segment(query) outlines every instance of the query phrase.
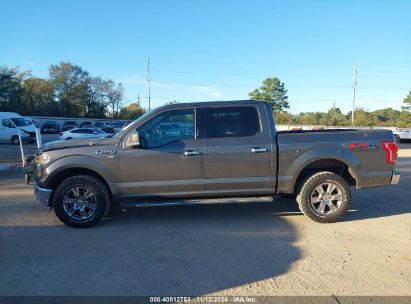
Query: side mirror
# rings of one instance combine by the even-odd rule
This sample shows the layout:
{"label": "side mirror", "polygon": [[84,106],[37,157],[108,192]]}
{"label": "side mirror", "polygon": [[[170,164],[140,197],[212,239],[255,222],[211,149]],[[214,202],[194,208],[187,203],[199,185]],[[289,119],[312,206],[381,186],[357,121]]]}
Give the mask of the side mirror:
{"label": "side mirror", "polygon": [[140,146],[139,133],[136,131],[135,131],[125,139],[123,146],[125,148],[139,148]]}

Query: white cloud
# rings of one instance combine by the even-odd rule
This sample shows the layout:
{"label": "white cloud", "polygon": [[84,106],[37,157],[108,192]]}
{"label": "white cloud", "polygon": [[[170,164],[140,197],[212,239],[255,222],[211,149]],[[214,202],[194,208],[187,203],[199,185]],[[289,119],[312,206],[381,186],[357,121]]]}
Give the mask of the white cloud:
{"label": "white cloud", "polygon": [[218,98],[221,97],[221,93],[218,90],[218,89],[213,86],[194,86],[193,89],[198,92],[203,93],[210,96],[214,98]]}
{"label": "white cloud", "polygon": [[[150,85],[154,88],[159,88],[178,89],[200,93],[209,97],[215,98],[217,99],[221,97],[221,93],[215,86],[203,85],[181,84],[152,81]],[[116,81],[126,84],[130,84],[147,85],[147,79],[140,76],[134,76],[124,79],[119,79]]]}

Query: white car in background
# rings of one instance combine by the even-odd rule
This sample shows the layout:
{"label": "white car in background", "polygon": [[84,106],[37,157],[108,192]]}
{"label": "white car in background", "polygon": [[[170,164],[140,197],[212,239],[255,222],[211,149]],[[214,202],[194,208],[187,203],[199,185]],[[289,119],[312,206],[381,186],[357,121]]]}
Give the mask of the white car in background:
{"label": "white car in background", "polygon": [[62,140],[78,139],[97,138],[108,137],[113,134],[107,133],[106,133],[98,129],[92,128],[76,128],[60,133],[59,139]]}
{"label": "white car in background", "polygon": [[411,128],[406,128],[404,129],[398,129],[395,131],[393,131],[395,138],[397,142],[410,141],[411,139]]}
{"label": "white car in background", "polygon": [[117,133],[121,131],[127,124],[128,123],[122,122],[117,122],[113,124],[114,132]]}

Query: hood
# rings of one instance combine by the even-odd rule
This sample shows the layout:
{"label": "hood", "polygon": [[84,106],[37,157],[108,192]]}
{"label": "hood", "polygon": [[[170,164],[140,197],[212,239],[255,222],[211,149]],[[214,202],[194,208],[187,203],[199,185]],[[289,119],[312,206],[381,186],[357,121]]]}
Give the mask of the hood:
{"label": "hood", "polygon": [[113,140],[110,138],[93,138],[89,139],[69,140],[59,140],[43,144],[38,150],[38,154],[46,151],[57,150],[68,148],[78,148],[82,147],[98,145],[105,144],[109,141],[111,142]]}
{"label": "hood", "polygon": [[27,132],[36,132],[35,127],[34,125],[29,125],[20,127],[18,128]]}

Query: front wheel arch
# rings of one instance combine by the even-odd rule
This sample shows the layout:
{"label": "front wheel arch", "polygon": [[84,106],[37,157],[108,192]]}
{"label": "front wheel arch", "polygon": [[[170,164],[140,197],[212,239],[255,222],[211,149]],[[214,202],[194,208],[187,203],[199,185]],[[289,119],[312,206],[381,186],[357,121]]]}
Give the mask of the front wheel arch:
{"label": "front wheel arch", "polygon": [[53,203],[55,214],[62,222],[68,226],[76,228],[86,228],[91,227],[97,224],[106,216],[110,209],[111,203],[109,192],[109,190],[101,180],[89,175],[75,175],[64,180],[57,186],[53,199]]}
{"label": "front wheel arch", "polygon": [[110,188],[106,180],[98,173],[92,170],[84,168],[79,168],[75,167],[77,168],[71,168],[60,171],[56,174],[53,177],[48,183],[48,188],[53,189],[53,193],[51,195],[51,201],[53,201],[54,191],[58,186],[60,183],[69,178],[78,175],[86,175],[91,176],[98,179],[99,180],[104,183],[109,192],[110,196],[110,198],[113,202],[113,196]]}
{"label": "front wheel arch", "polygon": [[16,145],[20,143],[19,137],[17,135],[13,135],[10,140],[11,140],[11,143]]}

